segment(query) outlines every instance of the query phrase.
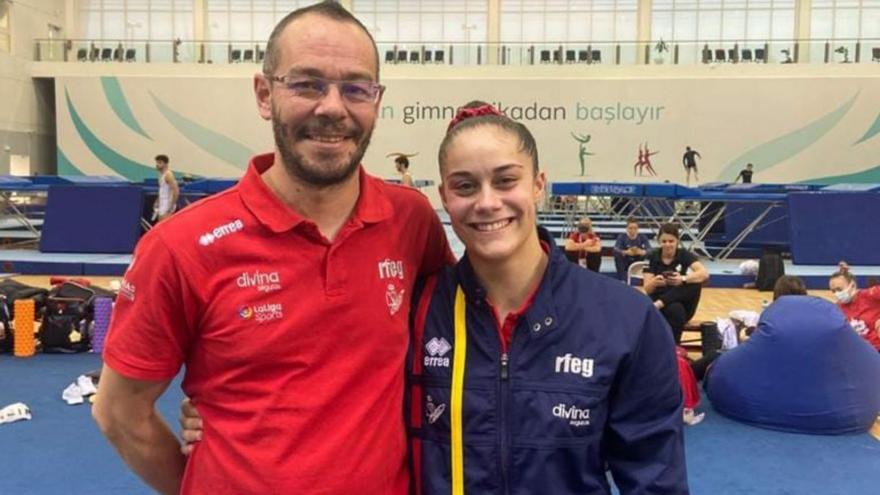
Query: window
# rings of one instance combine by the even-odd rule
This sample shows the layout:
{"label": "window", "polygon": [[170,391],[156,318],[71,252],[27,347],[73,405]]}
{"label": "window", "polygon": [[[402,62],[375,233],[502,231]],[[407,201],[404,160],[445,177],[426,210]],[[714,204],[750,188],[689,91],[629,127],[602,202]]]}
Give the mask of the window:
{"label": "window", "polygon": [[423,43],[440,45],[453,42],[484,43],[487,39],[487,0],[352,0],[352,12],[369,30],[378,44],[394,43],[405,44]]}
{"label": "window", "polygon": [[880,0],[814,0],[812,4],[811,21],[811,38],[822,40],[863,39],[880,38]]}
{"label": "window", "polygon": [[315,4],[318,0],[205,0],[206,7],[207,21],[205,28],[207,39],[217,41],[252,42],[262,45],[267,41],[276,23],[293,10]]}
{"label": "window", "polygon": [[734,42],[788,40],[795,38],[794,25],[795,0],[653,0],[651,38],[655,40],[663,39],[667,41]]}
{"label": "window", "polygon": [[0,0],[0,52],[10,52],[10,36],[9,3],[5,0]]}
{"label": "window", "polygon": [[500,40],[506,43],[525,42],[530,43],[553,42],[595,42],[632,41],[636,39],[638,0],[501,0]]}
{"label": "window", "polygon": [[78,16],[78,37],[90,40],[97,40],[126,42],[151,40],[156,41],[169,41],[174,39],[189,40],[193,39],[193,0],[80,0]]}

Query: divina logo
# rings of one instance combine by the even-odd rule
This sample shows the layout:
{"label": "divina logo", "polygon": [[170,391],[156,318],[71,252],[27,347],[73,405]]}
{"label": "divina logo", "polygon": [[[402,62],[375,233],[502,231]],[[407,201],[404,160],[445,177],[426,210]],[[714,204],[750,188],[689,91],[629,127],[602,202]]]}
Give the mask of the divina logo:
{"label": "divina logo", "polygon": [[242,307],[238,310],[238,314],[241,319],[247,320],[254,319],[257,323],[262,323],[283,318],[283,308],[281,303],[265,303],[260,305],[246,306]]}
{"label": "divina logo", "polygon": [[281,289],[279,272],[262,273],[264,272],[256,271],[252,273],[243,272],[236,280],[236,285],[241,288],[255,288],[260,292],[268,293],[277,290]]}
{"label": "divina logo", "polygon": [[244,226],[242,220],[237,219],[229,223],[216,227],[212,231],[205,233],[200,236],[198,241],[200,245],[207,246],[213,243],[217,240],[225,236],[242,230]]}
{"label": "divina logo", "polygon": [[553,407],[552,412],[554,416],[563,419],[569,420],[569,424],[576,427],[585,426],[590,424],[590,409],[588,408],[580,409],[573,405],[569,406],[563,403],[561,403]]}

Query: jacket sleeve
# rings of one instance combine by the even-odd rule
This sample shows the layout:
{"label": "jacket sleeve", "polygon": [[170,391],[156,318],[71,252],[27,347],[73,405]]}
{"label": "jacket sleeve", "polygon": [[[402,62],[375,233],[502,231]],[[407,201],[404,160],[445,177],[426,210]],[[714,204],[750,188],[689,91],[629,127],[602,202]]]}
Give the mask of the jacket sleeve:
{"label": "jacket sleeve", "polygon": [[652,307],[648,307],[641,331],[631,353],[621,363],[610,394],[609,415],[605,433],[606,455],[614,480],[622,495],[662,494],[681,495],[688,493],[683,437],[682,394],[678,379],[676,357],[671,331],[660,313]]}

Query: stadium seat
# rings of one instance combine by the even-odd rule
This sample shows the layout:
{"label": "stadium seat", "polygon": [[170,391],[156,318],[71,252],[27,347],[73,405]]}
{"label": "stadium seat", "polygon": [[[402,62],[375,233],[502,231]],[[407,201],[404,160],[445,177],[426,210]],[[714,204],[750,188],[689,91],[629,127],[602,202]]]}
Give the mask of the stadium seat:
{"label": "stadium seat", "polygon": [[572,63],[576,62],[576,51],[574,50],[566,50],[565,61],[568,63]]}
{"label": "stadium seat", "polygon": [[128,62],[135,62],[136,60],[136,49],[132,48],[129,48],[125,50],[125,61]]}
{"label": "stadium seat", "polygon": [[436,63],[444,63],[444,51],[442,50],[436,50],[434,54],[434,59]]}
{"label": "stadium seat", "polygon": [[716,62],[725,62],[726,60],[726,54],[724,49],[716,49],[714,58]]}
{"label": "stadium seat", "polygon": [[543,63],[549,63],[551,59],[550,52],[549,50],[541,50],[540,55],[540,62]]}
{"label": "stadium seat", "polygon": [[752,60],[752,50],[750,49],[743,49],[742,52],[741,57],[741,61],[744,62],[751,62]]}
{"label": "stadium seat", "polygon": [[88,60],[88,50],[85,48],[81,48],[77,50],[77,61],[84,61]]}
{"label": "stadium seat", "polygon": [[232,63],[236,63],[241,62],[242,52],[240,49],[233,49],[231,52],[231,61]]}
{"label": "stadium seat", "polygon": [[601,52],[600,50],[592,50],[592,54],[591,63],[602,63],[602,59]]}

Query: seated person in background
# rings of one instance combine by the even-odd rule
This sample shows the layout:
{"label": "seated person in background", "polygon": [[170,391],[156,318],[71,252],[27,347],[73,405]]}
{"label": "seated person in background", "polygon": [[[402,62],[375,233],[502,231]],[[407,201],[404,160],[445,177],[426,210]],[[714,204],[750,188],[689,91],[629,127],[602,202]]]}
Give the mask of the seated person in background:
{"label": "seated person in background", "polygon": [[571,233],[565,243],[565,248],[566,254],[571,261],[576,262],[581,266],[589,269],[595,272],[599,272],[601,265],[601,240],[592,230],[592,222],[587,216],[579,221],[576,231]]}
{"label": "seated person in background", "polygon": [[622,280],[626,280],[628,268],[634,262],[644,260],[650,248],[650,243],[645,235],[639,233],[639,226],[637,222],[633,217],[628,217],[626,227],[626,232],[619,235],[616,241],[613,252],[618,279]]}
{"label": "seated person in background", "polygon": [[880,410],[880,390],[877,386],[877,378],[880,374],[880,356],[854,334],[842,313],[831,303],[821,298],[802,295],[787,295],[778,299],[763,312],[754,335],[741,345],[720,355],[708,370],[704,385],[715,410],[730,418],[763,428],[809,434],[839,434],[863,432],[870,428]]}
{"label": "seated person in background", "polygon": [[660,247],[652,251],[647,258],[649,265],[644,273],[644,289],[664,316],[672,329],[676,344],[680,343],[683,330],[686,324],[695,314],[701,294],[701,284],[709,279],[709,273],[694,254],[679,247],[679,233],[677,225],[666,223],[661,226],[658,236]]}
{"label": "seated person in background", "polygon": [[839,307],[854,330],[876,350],[880,352],[880,286],[876,286],[866,289],[860,290],[852,273],[844,265],[844,269],[838,271],[831,275],[829,282],[829,287],[833,294]]}
{"label": "seated person in background", "polygon": [[[722,346],[720,340],[713,345],[703,345],[703,356],[689,364],[697,380],[703,380],[709,367],[721,354],[721,350]],[[784,296],[795,295],[807,295],[807,291],[804,283],[799,277],[786,275],[779,278],[774,287],[773,302]],[[745,327],[741,333],[741,337],[732,337],[739,341],[744,341],[752,334],[756,327]],[[707,336],[703,335],[704,343]]]}

